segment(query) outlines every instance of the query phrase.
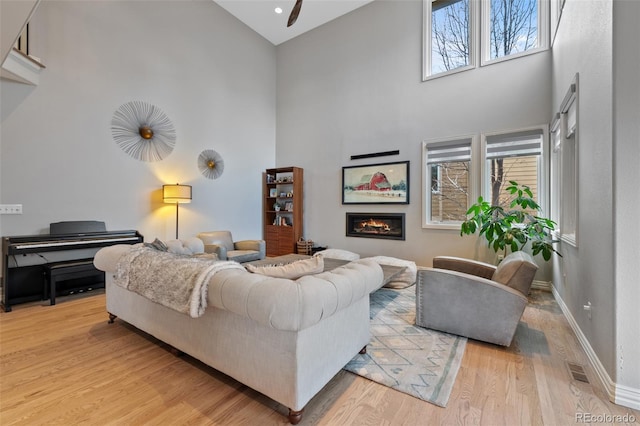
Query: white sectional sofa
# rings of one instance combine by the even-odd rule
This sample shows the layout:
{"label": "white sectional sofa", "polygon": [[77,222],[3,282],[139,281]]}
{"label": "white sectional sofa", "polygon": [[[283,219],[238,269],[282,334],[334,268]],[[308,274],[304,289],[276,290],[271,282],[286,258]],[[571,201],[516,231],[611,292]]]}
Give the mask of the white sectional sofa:
{"label": "white sectional sofa", "polygon": [[301,420],[303,408],[331,379],[350,360],[370,342],[369,293],[382,286],[383,275],[381,267],[372,260],[360,260],[321,274],[303,276],[296,280],[276,278],[250,273],[242,269],[220,270],[208,282],[208,305],[203,316],[195,318],[165,307],[118,285],[113,281],[120,250],[128,250],[131,246],[119,249],[111,247],[100,250],[93,261],[98,269],[105,270],[107,309],[112,320],[117,317],[187,354],[228,375],[280,403],[289,409],[289,421],[295,425]]}

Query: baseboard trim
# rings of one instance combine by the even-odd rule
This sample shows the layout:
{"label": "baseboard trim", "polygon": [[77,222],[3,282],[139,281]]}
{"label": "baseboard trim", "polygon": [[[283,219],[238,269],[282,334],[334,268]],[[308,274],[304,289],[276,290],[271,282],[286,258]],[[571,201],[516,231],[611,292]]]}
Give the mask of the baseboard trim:
{"label": "baseboard trim", "polygon": [[620,405],[638,410],[640,410],[640,390],[621,385],[616,385],[615,396],[614,403]]}
{"label": "baseboard trim", "polygon": [[597,356],[586,337],[580,328],[566,305],[554,286],[549,282],[550,290],[562,311],[570,326],[576,335],[580,344],[585,351],[591,365],[594,369],[599,380],[605,390],[610,401],[616,404],[634,409],[640,409],[640,390],[616,384],[611,378]]}

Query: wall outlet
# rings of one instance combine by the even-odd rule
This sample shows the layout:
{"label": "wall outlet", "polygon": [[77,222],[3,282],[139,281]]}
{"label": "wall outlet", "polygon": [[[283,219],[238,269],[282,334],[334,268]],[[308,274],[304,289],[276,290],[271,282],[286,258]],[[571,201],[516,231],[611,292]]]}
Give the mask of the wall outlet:
{"label": "wall outlet", "polygon": [[498,264],[504,260],[504,255],[500,254],[497,255],[497,260]]}
{"label": "wall outlet", "polygon": [[588,301],[586,305],[583,305],[583,309],[587,312],[587,316],[590,321],[592,318],[592,305],[590,301]]}
{"label": "wall outlet", "polygon": [[0,214],[22,214],[23,212],[22,208],[22,204],[0,204]]}

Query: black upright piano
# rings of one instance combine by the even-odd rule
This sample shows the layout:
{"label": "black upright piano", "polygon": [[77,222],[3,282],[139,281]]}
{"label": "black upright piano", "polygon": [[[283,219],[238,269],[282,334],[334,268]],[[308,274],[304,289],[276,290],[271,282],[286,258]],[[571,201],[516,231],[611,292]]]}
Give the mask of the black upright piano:
{"label": "black upright piano", "polygon": [[[93,257],[100,248],[117,244],[135,244],[143,241],[143,236],[136,230],[107,231],[104,222],[92,221],[74,221],[70,222],[59,222],[50,224],[49,234],[26,236],[2,237],[2,257],[3,265],[2,288],[2,304],[5,312],[11,312],[11,305],[50,298],[52,305],[56,302],[54,297],[104,287],[104,274],[93,267]],[[56,290],[51,294],[51,280],[54,273],[68,279],[53,286]]]}

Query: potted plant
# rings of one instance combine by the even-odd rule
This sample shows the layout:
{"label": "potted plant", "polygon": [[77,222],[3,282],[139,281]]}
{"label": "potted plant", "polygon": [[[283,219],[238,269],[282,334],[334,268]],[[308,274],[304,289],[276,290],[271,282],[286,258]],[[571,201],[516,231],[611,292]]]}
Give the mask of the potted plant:
{"label": "potted plant", "polygon": [[492,205],[481,197],[471,206],[467,212],[468,219],[461,224],[460,235],[469,235],[479,231],[479,235],[484,236],[488,242],[488,246],[497,252],[503,250],[511,249],[512,252],[520,250],[530,241],[533,256],[541,253],[544,260],[548,261],[554,252],[562,256],[552,245],[558,240],[553,240],[551,234],[555,228],[556,223],[550,219],[538,216],[534,212],[540,212],[540,208],[533,198],[533,194],[528,186],[519,184],[515,181],[509,181],[509,186],[505,189],[516,198],[511,202],[508,210],[500,206]]}

